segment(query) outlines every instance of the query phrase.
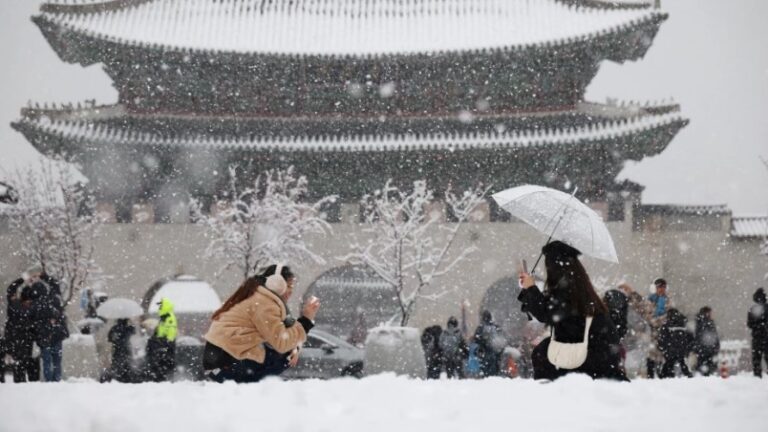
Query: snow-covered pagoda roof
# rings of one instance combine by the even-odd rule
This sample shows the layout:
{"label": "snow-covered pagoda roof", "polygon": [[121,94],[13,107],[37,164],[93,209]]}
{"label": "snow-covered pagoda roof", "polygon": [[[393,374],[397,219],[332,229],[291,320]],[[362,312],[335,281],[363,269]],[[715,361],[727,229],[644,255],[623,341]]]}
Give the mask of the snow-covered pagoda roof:
{"label": "snow-covered pagoda roof", "polygon": [[[654,32],[667,15],[656,8],[601,8],[571,5],[557,0],[265,0],[131,0],[73,3],[56,0],[44,4],[36,20],[48,37],[59,37],[73,31],[76,36],[136,46],[152,46],[182,50],[205,50],[243,53],[300,55],[357,56],[520,49],[578,43],[598,37],[632,30],[645,25],[651,26]],[[643,53],[651,43],[651,35],[639,36]]]}
{"label": "snow-covered pagoda roof", "polygon": [[21,131],[42,151],[54,141],[65,141],[71,145],[84,144],[89,148],[101,146],[132,147],[144,146],[224,150],[244,150],[262,152],[341,152],[444,150],[454,151],[559,145],[568,146],[589,142],[613,141],[623,138],[630,138],[647,131],[664,130],[669,132],[661,148],[646,151],[653,153],[660,151],[677,131],[688,123],[677,111],[667,111],[656,114],[648,114],[631,118],[604,119],[592,124],[564,129],[546,130],[512,130],[495,133],[445,133],[370,135],[307,136],[274,137],[254,136],[219,136],[208,134],[176,134],[165,136],[126,126],[114,126],[109,123],[95,123],[87,119],[52,119],[45,115],[24,117],[12,126]]}
{"label": "snow-covered pagoda roof", "polygon": [[747,216],[733,217],[731,220],[731,236],[737,238],[745,238],[768,237],[768,216],[761,215],[759,216]]}

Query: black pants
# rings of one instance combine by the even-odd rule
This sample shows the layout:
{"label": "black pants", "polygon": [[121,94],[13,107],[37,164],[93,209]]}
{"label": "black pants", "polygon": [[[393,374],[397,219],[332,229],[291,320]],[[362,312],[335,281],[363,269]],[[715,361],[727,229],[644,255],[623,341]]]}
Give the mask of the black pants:
{"label": "black pants", "polygon": [[658,371],[656,370],[659,366],[653,359],[649,358],[648,357],[646,361],[647,373],[647,377],[651,379],[655,377]]}
{"label": "black pants", "polygon": [[754,375],[758,377],[762,377],[762,362],[764,358],[768,364],[768,343],[757,341],[753,339],[752,344],[752,359],[753,371]]}
{"label": "black pants", "polygon": [[713,359],[714,355],[709,355],[697,354],[697,371],[703,375],[708,376],[717,371],[717,367]]}
{"label": "black pants", "polygon": [[257,382],[268,376],[278,376],[289,367],[288,362],[289,353],[281,354],[265,344],[265,359],[262,364],[255,361],[246,359],[242,360],[237,360],[219,347],[206,342],[203,358],[203,366],[206,371],[212,371],[208,376],[214,381],[221,383],[225,381],[233,381],[239,383],[252,383]]}
{"label": "black pants", "polygon": [[659,378],[671,378],[675,377],[675,365],[679,364],[681,371],[684,375],[688,377],[692,377],[692,374],[689,369],[686,363],[684,358],[680,357],[681,358],[665,358],[665,361],[659,374]]}
{"label": "black pants", "polygon": [[447,358],[445,361],[445,367],[448,378],[456,378],[461,379],[465,378],[464,369],[464,364],[463,359],[459,358]]}

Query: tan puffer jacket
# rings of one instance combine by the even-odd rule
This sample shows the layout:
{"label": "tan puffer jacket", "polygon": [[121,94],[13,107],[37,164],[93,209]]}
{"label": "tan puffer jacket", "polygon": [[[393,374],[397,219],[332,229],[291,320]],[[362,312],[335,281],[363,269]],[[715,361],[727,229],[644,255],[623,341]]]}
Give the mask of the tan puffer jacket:
{"label": "tan puffer jacket", "polygon": [[287,315],[287,311],[283,300],[267,288],[260,286],[252,296],[237,304],[214,320],[204,338],[210,343],[219,347],[238,360],[249,359],[263,364],[265,357],[264,343],[269,344],[272,348],[280,353],[286,353],[296,348],[306,341],[306,333],[302,325],[297,322],[292,327],[286,328],[283,322]]}

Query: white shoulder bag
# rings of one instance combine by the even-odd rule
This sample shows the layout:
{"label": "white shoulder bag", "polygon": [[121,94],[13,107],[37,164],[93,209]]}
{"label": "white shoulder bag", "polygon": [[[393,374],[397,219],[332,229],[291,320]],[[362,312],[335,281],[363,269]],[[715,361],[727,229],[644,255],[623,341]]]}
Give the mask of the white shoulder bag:
{"label": "white shoulder bag", "polygon": [[555,338],[554,325],[552,328],[551,337],[547,353],[548,360],[558,369],[576,369],[582,365],[586,361],[588,350],[589,332],[593,317],[589,316],[586,319],[584,334],[582,342],[578,343],[567,343],[557,342]]}

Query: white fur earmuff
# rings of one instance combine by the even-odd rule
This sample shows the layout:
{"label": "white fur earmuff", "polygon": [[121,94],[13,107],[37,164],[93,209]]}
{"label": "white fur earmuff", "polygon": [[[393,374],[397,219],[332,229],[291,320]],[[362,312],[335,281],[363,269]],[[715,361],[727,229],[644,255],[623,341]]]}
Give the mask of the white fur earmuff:
{"label": "white fur earmuff", "polygon": [[275,293],[279,295],[283,295],[288,289],[287,285],[287,281],[282,277],[281,273],[283,268],[283,264],[277,264],[274,274],[266,278],[265,287]]}

